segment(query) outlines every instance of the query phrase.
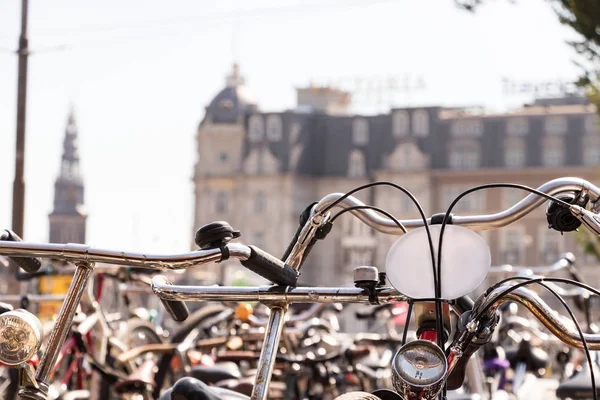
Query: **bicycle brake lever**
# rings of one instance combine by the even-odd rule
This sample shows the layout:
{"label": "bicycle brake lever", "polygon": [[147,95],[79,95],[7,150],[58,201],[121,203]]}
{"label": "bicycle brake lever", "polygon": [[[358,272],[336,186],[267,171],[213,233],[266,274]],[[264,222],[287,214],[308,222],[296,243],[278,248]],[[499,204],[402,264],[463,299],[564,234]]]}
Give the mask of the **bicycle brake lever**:
{"label": "bicycle brake lever", "polygon": [[570,208],[571,213],[577,218],[592,232],[598,236],[600,236],[600,216],[580,206],[575,205]]}

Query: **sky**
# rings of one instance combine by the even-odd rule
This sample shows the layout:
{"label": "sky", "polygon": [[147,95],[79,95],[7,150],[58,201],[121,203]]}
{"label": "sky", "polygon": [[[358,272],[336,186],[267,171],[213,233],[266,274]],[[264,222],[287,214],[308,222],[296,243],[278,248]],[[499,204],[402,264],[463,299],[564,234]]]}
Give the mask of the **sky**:
{"label": "sky", "polygon": [[[503,79],[519,82],[571,81],[577,76],[574,51],[564,42],[574,36],[560,25],[547,0],[491,1],[474,15],[456,8],[452,0],[306,0],[226,0],[218,2],[202,0],[105,0],[91,3],[74,0],[30,0],[29,25],[30,48],[25,161],[26,198],[25,239],[37,242],[48,241],[48,215],[52,209],[54,181],[58,173],[64,133],[70,107],[74,108],[78,127],[82,172],[85,180],[88,244],[99,247],[152,253],[189,251],[193,236],[193,187],[191,179],[195,160],[195,133],[206,106],[222,87],[234,61],[238,63],[262,110],[279,111],[295,107],[295,87],[316,83],[334,83],[350,89],[395,78],[419,85],[420,89],[407,92],[357,91],[354,111],[372,113],[394,106],[436,105],[449,106],[482,106],[491,111],[514,108],[532,99],[532,95],[507,94],[503,89]],[[0,9],[0,227],[10,227],[14,170],[17,70],[16,48],[19,34],[20,0],[1,0]]]}

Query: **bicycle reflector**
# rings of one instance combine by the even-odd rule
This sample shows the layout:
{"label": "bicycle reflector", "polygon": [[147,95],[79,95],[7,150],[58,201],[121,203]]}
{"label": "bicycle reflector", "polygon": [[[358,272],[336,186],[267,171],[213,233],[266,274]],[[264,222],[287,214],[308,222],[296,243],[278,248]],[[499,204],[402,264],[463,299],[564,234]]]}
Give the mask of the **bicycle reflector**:
{"label": "bicycle reflector", "polygon": [[18,309],[1,314],[0,317],[0,362],[12,366],[18,366],[30,360],[38,351],[42,342],[43,335],[42,330],[42,324],[36,316],[26,310]]}
{"label": "bicycle reflector", "polygon": [[447,363],[446,358],[442,350],[435,343],[425,340],[416,340],[406,344],[400,348],[396,354],[392,363],[392,381],[395,391],[406,399],[434,399],[442,388],[447,369]]}

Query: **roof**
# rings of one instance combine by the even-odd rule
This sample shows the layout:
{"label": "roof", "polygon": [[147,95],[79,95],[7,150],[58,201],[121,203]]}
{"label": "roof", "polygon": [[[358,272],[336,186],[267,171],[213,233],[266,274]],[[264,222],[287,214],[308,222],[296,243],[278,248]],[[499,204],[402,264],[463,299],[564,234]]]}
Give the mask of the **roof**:
{"label": "roof", "polygon": [[232,74],[226,78],[226,87],[217,94],[206,109],[206,116],[210,118],[212,123],[234,123],[238,122],[240,117],[248,114],[256,110],[256,100],[248,88],[244,86],[244,80],[239,74],[238,64],[234,64]]}

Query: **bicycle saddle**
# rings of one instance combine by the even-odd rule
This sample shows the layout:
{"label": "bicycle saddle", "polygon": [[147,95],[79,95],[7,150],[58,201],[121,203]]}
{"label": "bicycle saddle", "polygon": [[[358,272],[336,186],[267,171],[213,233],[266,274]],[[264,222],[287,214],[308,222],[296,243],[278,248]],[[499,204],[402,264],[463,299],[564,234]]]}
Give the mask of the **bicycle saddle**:
{"label": "bicycle saddle", "polygon": [[239,393],[225,389],[220,388],[210,387],[198,379],[191,377],[185,377],[178,380],[173,387],[169,389],[161,396],[159,400],[249,400],[249,397]]}
{"label": "bicycle saddle", "polygon": [[154,379],[154,368],[156,364],[155,361],[147,360],[131,374],[121,381],[115,384],[113,389],[115,393],[120,394],[143,391],[152,391],[156,385]]}
{"label": "bicycle saddle", "polygon": [[237,379],[241,377],[241,374],[237,365],[232,362],[224,362],[210,366],[197,366],[193,367],[190,376],[195,378],[207,384],[213,384],[220,381],[231,379]]}
{"label": "bicycle saddle", "polygon": [[525,363],[528,371],[537,372],[538,370],[546,367],[548,363],[548,354],[543,350],[538,348],[534,348],[528,340],[522,340],[516,348],[508,349],[506,352],[506,357],[510,362],[511,367],[515,368],[518,363]]}
{"label": "bicycle saddle", "polygon": [[[591,380],[591,375],[589,366],[586,360],[582,368],[582,370],[574,376],[560,383],[556,391],[556,396],[561,399],[569,398],[578,399],[585,399],[593,397],[593,390]],[[596,377],[596,392],[600,394],[600,369],[595,361],[593,364],[595,379]]]}
{"label": "bicycle saddle", "polygon": [[[250,396],[254,387],[255,381],[255,375],[238,379],[230,379],[218,382],[215,386],[216,387],[229,390],[234,392],[243,394],[247,396]],[[286,387],[285,383],[281,382],[271,381],[269,385],[268,393],[269,392],[268,398],[280,396],[278,394],[285,393]]]}

